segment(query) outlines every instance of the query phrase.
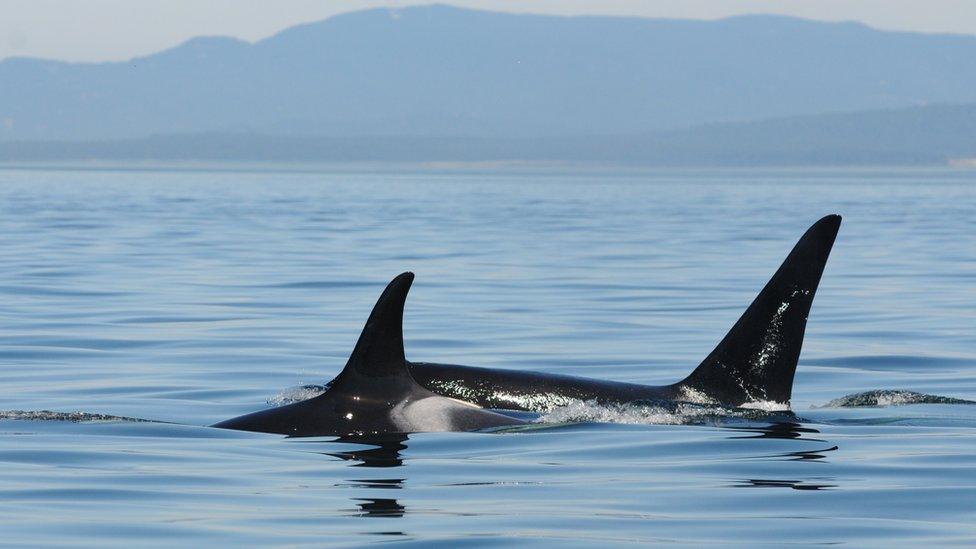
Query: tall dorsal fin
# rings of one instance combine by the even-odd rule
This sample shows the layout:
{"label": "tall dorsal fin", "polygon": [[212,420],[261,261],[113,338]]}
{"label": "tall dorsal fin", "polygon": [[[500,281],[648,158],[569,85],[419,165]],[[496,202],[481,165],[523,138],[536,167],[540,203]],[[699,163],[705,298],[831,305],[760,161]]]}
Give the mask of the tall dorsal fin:
{"label": "tall dorsal fin", "polygon": [[723,339],[690,376],[675,386],[692,389],[728,404],[738,405],[747,402],[764,400],[786,403],[790,400],[794,375],[803,340],[807,318],[821,277],[841,223],[840,215],[829,215],[819,220],[808,229],[767,284]]}
{"label": "tall dorsal fin", "polygon": [[377,301],[371,313],[339,379],[351,376],[358,378],[384,378],[402,376],[410,376],[405,357],[403,340],[402,323],[405,300],[415,275],[409,271],[399,275],[391,281]]}

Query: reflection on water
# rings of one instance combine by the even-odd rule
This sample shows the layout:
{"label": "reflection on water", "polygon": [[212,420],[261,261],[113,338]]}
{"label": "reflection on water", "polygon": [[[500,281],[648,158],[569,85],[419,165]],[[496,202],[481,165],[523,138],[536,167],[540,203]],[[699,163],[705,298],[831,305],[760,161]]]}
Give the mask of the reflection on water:
{"label": "reflection on water", "polygon": [[360,501],[359,506],[362,512],[359,516],[370,517],[396,518],[404,516],[405,508],[398,503],[396,499],[380,498],[356,498],[355,501]]}
{"label": "reflection on water", "polygon": [[[400,452],[408,447],[405,443],[408,439],[407,434],[386,434],[380,435],[345,436],[337,438],[333,443],[353,444],[371,446],[367,448],[337,452],[327,452],[323,454],[336,457],[348,462],[350,467],[386,468],[395,467],[403,467],[404,463]],[[358,505],[361,511],[358,516],[391,518],[402,517],[406,512],[406,508],[393,498],[367,498],[355,497],[351,500]],[[405,478],[380,478],[376,479],[351,479],[342,485],[346,487],[387,490],[398,490],[404,487]]]}
{"label": "reflection on water", "polygon": [[831,447],[810,451],[797,451],[780,454],[776,457],[783,457],[798,460],[821,460],[827,458],[826,453],[836,451],[840,448],[836,445]]}
{"label": "reflection on water", "polygon": [[[730,437],[731,438],[764,438],[787,439],[800,439],[804,434],[819,433],[817,429],[810,427],[806,427],[799,423],[791,422],[776,422],[761,426],[741,426],[731,425],[726,427],[735,430],[740,430],[752,433],[751,435]],[[818,439],[811,439],[807,437],[803,440],[813,440],[822,441]]]}
{"label": "reflection on water", "polygon": [[[810,434],[820,434],[818,429],[793,422],[777,422],[766,425],[754,426],[729,426],[730,429],[752,432],[752,435],[728,437],[732,439],[773,439],[794,440],[808,442],[827,443],[825,439],[809,437]],[[828,452],[838,451],[839,447],[835,445],[830,447],[810,450],[799,450],[765,456],[760,456],[766,458],[786,458],[794,460],[824,460]]]}
{"label": "reflection on water", "polygon": [[403,482],[407,479],[355,479],[348,482],[337,485],[340,486],[358,488],[396,489],[403,489]]}
{"label": "reflection on water", "polygon": [[757,479],[750,479],[729,485],[732,487],[789,488],[796,490],[822,490],[836,487],[836,484],[817,483],[813,483],[809,481],[785,480]]}
{"label": "reflection on water", "polygon": [[337,438],[334,442],[339,443],[345,443],[369,446],[368,448],[336,452],[327,452],[324,454],[344,460],[355,462],[350,465],[356,467],[376,467],[381,468],[402,466],[403,462],[400,452],[408,447],[404,444],[408,439],[407,434],[385,434],[354,436],[345,436]]}

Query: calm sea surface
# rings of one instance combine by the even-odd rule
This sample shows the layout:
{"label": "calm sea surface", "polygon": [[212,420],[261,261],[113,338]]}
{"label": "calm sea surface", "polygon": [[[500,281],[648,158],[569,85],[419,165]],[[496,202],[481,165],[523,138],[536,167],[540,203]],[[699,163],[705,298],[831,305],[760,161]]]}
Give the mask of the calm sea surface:
{"label": "calm sea surface", "polygon": [[[899,389],[976,401],[976,172],[887,170],[561,173],[328,172],[2,169],[0,184],[0,543],[16,545],[201,544],[355,545],[370,542],[488,546],[564,544],[574,546],[659,542],[691,544],[976,544],[976,405],[916,404],[861,408],[821,407],[831,400],[866,390]],[[417,360],[563,373],[650,384],[670,383],[687,375],[731,326],[810,223],[831,212],[846,218],[811,313],[794,391],[795,422],[781,417],[701,417],[644,409],[603,409],[584,405],[543,415],[539,428],[504,434],[466,433],[418,434],[366,444],[221,431],[203,425],[298,397],[302,385],[326,382],[342,367],[382,286],[402,270],[418,274],[404,315],[407,356]],[[100,421],[88,413],[143,418],[154,422]]]}

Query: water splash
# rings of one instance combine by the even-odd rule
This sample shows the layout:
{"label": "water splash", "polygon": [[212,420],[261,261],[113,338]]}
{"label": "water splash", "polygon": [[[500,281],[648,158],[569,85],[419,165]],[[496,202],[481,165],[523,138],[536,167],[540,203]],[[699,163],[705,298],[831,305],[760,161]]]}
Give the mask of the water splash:
{"label": "water splash", "polygon": [[713,405],[718,403],[716,401],[703,392],[693,387],[683,385],[679,387],[679,400],[690,403],[702,405]]}
{"label": "water splash", "polygon": [[759,401],[743,403],[737,408],[744,409],[755,410],[773,413],[774,412],[789,412],[790,408],[789,404],[772,401]]}
{"label": "water splash", "polygon": [[0,411],[0,420],[41,421],[60,421],[80,423],[97,422],[150,422],[150,420],[105,414],[76,411],[72,412],[60,412],[45,410],[36,411],[14,410]]}
{"label": "water splash", "polygon": [[640,400],[624,404],[603,404],[591,401],[575,401],[545,413],[535,420],[536,423],[578,423],[583,422],[654,425],[687,425],[720,422],[728,419],[767,420],[780,418],[785,415],[794,418],[786,405],[778,404],[765,407],[725,407],[718,405],[705,405],[689,402]]}
{"label": "water splash", "polygon": [[905,390],[874,390],[844,396],[830,401],[820,408],[828,408],[878,407],[917,404],[976,404],[976,401],[927,394]]}
{"label": "water splash", "polygon": [[328,389],[328,385],[304,385],[286,389],[271,397],[267,400],[267,404],[273,407],[277,407],[292,404],[313,398],[322,394]]}

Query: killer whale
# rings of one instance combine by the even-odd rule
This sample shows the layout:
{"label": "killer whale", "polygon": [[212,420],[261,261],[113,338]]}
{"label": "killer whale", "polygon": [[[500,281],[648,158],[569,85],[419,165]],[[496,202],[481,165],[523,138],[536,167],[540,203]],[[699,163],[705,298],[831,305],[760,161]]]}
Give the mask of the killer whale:
{"label": "killer whale", "polygon": [[806,231],[770,280],[714,350],[685,379],[669,385],[653,386],[526,371],[515,371],[445,364],[407,362],[403,348],[402,320],[405,298],[415,276],[405,272],[394,279],[380,296],[344,369],[327,385],[324,393],[311,399],[226,420],[213,427],[301,436],[350,435],[431,431],[466,431],[518,425],[523,421],[489,409],[544,411],[577,399],[607,404],[649,400],[687,401],[736,407],[755,402],[788,403],[809,311],[842,219],[836,214],[820,219]]}
{"label": "killer whale", "polygon": [[402,321],[405,299],[414,278],[413,273],[405,272],[391,281],[377,301],[345,366],[326,392],[316,397],[289,405],[256,412],[217,423],[213,427],[301,436],[339,436],[442,431],[467,431],[521,424],[521,420],[483,409],[475,405],[431,392],[413,379],[408,368],[403,346]]}
{"label": "killer whale", "polygon": [[544,412],[573,401],[594,401],[601,404],[619,404],[641,400],[685,401],[734,407],[757,403],[789,404],[795,372],[803,341],[806,323],[816,291],[841,224],[841,215],[828,215],[815,222],[801,237],[765,286],[721,341],[685,379],[669,385],[653,386],[555,374],[430,363],[412,363],[410,368],[414,378],[431,391],[488,408]]}

